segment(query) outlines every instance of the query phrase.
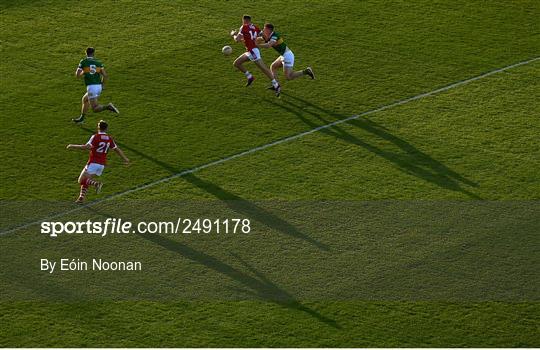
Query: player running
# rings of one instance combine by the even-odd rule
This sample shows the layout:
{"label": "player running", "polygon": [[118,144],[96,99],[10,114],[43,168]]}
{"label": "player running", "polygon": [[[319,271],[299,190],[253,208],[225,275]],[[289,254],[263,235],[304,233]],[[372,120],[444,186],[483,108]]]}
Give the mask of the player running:
{"label": "player running", "polygon": [[108,125],[105,121],[100,120],[97,125],[98,132],[92,136],[86,144],[79,145],[71,144],[67,145],[66,149],[73,149],[90,150],[89,159],[86,165],[82,171],[78,179],[78,183],[80,184],[80,193],[76,202],[80,203],[84,202],[87,192],[89,186],[93,186],[98,194],[101,190],[103,183],[93,179],[94,175],[100,176],[102,173],[106,164],[108,150],[112,149],[121,157],[126,165],[129,165],[129,160],[115,143],[113,139],[107,133]]}
{"label": "player running", "polygon": [[78,123],[83,123],[87,112],[91,105],[93,112],[98,113],[107,110],[119,114],[119,110],[111,103],[104,105],[100,105],[98,102],[98,98],[108,78],[108,76],[101,61],[94,58],[95,49],[89,46],[86,50],[87,57],[81,60],[76,71],[76,77],[79,78],[83,76],[87,91],[82,99],[81,113],[79,117],[72,119],[73,122]]}
{"label": "player running", "polygon": [[271,82],[275,92],[278,97],[282,89],[272,73],[265,64],[261,57],[260,52],[255,41],[261,32],[259,28],[251,22],[251,17],[247,15],[243,15],[243,24],[239,31],[232,30],[230,34],[236,42],[243,41],[247,51],[241,55],[234,61],[233,65],[239,70],[244,73],[247,79],[247,86],[251,85],[255,78],[242,64],[249,60],[253,61],[262,72],[267,75]]}
{"label": "player running", "polygon": [[[265,23],[263,30],[263,38],[265,43],[258,44],[259,47],[266,48],[273,48],[281,55],[272,63],[270,68],[275,78],[277,75],[277,70],[281,67],[283,67],[283,71],[287,80],[292,80],[307,75],[313,79],[315,78],[312,68],[308,67],[300,71],[293,71],[294,61],[294,53],[289,49],[280,33],[274,31],[274,25],[270,23]],[[272,85],[270,89],[274,88]]]}

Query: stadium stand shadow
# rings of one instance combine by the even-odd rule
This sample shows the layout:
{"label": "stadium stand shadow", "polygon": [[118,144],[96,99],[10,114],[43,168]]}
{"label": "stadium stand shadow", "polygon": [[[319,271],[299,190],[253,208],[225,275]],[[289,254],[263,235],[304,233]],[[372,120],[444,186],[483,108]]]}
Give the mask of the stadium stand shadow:
{"label": "stadium stand shadow", "polygon": [[[325,316],[313,309],[308,307],[297,300],[289,293],[272,282],[261,273],[241,259],[237,254],[230,253],[235,258],[251,272],[255,277],[252,276],[210,255],[192,248],[185,244],[157,234],[143,234],[136,231],[135,233],[142,238],[173,252],[178,254],[185,258],[202,265],[240,283],[248,289],[238,291],[249,294],[261,300],[271,302],[292,310],[301,311],[330,326],[337,329],[341,329],[341,327],[336,321]],[[100,211],[94,208],[88,207],[87,210],[95,214],[105,217],[109,217],[109,214]]]}
{"label": "stadium stand shadow", "polygon": [[[463,193],[473,199],[482,199],[482,198],[461,186],[464,185],[478,188],[478,184],[459,174],[406,141],[392,134],[384,127],[364,117],[347,122],[347,124],[361,129],[375,136],[388,142],[398,148],[401,152],[386,150],[371,144],[347,132],[337,125],[319,131],[323,133],[361,147],[387,160],[395,165],[403,172],[446,189]],[[267,102],[297,116],[300,120],[311,128],[315,128],[332,122],[339,119],[351,117],[330,111],[305,100],[287,93],[282,93],[285,97],[280,104],[266,98]],[[321,123],[315,122],[307,117],[308,115],[317,118]],[[324,116],[334,118],[329,120]]]}
{"label": "stadium stand shadow", "polygon": [[191,248],[186,245],[158,235],[141,235],[146,239],[171,251],[178,253],[186,258],[203,265],[230,278],[239,282],[247,288],[250,294],[263,300],[272,302],[287,308],[307,313],[318,320],[335,328],[340,328],[336,321],[324,316],[318,312],[302,304],[291,295],[266,278],[259,272],[252,268],[248,269],[257,276],[254,277],[223,262],[209,255]]}
{"label": "stadium stand shadow", "polygon": [[327,245],[318,241],[303,233],[294,226],[263,208],[254,203],[244,199],[230,192],[215,184],[197,177],[193,173],[182,177],[187,181],[201,189],[211,194],[215,197],[223,201],[230,208],[236,212],[244,215],[268,227],[285,234],[305,241],[324,251],[330,250]]}
{"label": "stadium stand shadow", "polygon": [[[237,213],[242,214],[272,229],[292,237],[303,240],[324,251],[328,251],[329,247],[325,244],[314,239],[301,231],[293,225],[258,205],[222,188],[216,184],[202,179],[193,174],[189,174],[182,177],[182,178],[220,200]],[[116,142],[121,148],[148,160],[170,172],[172,174],[177,174],[186,169],[181,169],[159,160],[138,150],[123,143]],[[84,127],[82,129],[90,133],[95,133],[91,129]]]}

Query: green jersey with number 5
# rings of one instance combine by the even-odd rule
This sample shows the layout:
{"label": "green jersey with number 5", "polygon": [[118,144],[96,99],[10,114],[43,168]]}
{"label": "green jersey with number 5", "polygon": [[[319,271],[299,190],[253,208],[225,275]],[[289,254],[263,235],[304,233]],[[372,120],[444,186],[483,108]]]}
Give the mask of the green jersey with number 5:
{"label": "green jersey with number 5", "polygon": [[93,85],[102,83],[101,71],[104,67],[102,62],[92,57],[86,57],[81,60],[79,64],[78,68],[83,70],[84,76],[85,85]]}

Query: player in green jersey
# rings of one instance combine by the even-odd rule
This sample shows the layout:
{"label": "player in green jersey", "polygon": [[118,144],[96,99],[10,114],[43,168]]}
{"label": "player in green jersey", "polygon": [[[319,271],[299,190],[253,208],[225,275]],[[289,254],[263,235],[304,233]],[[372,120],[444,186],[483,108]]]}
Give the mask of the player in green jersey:
{"label": "player in green jersey", "polygon": [[287,80],[292,80],[306,75],[314,79],[315,77],[312,68],[308,67],[300,71],[293,71],[294,63],[294,53],[289,49],[280,33],[274,31],[274,25],[270,23],[265,23],[263,31],[263,35],[264,43],[259,43],[258,46],[264,48],[273,48],[281,55],[271,64],[270,68],[275,78],[276,77],[278,68],[282,67]]}
{"label": "player in green jersey", "polygon": [[84,77],[84,81],[86,86],[87,91],[82,98],[82,102],[81,113],[79,117],[72,119],[73,122],[78,123],[84,122],[85,116],[90,106],[95,113],[101,112],[107,110],[119,114],[118,110],[111,102],[106,105],[100,105],[98,102],[98,98],[108,78],[108,76],[101,61],[97,60],[94,56],[95,49],[89,46],[86,50],[86,57],[81,60],[76,71],[76,78]]}

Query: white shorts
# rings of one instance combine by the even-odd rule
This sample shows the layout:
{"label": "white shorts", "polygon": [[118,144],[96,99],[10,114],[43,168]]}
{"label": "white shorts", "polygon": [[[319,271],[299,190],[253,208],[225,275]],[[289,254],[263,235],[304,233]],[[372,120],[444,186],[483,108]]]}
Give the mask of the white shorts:
{"label": "white shorts", "polygon": [[87,88],[88,98],[91,99],[97,99],[100,95],[102,91],[102,85],[100,84],[95,84],[91,85],[88,85]]}
{"label": "white shorts", "polygon": [[256,61],[261,59],[261,57],[260,52],[258,48],[255,48],[251,50],[246,52],[245,54],[249,59],[251,61]]}
{"label": "white shorts", "polygon": [[284,67],[289,68],[293,68],[294,64],[294,55],[292,51],[288,49],[287,49],[283,55],[281,57],[280,55],[281,63],[282,61]]}
{"label": "white shorts", "polygon": [[89,163],[91,164],[87,164],[84,169],[88,174],[93,175],[101,176],[101,175],[103,172],[105,166],[101,164],[95,163]]}

